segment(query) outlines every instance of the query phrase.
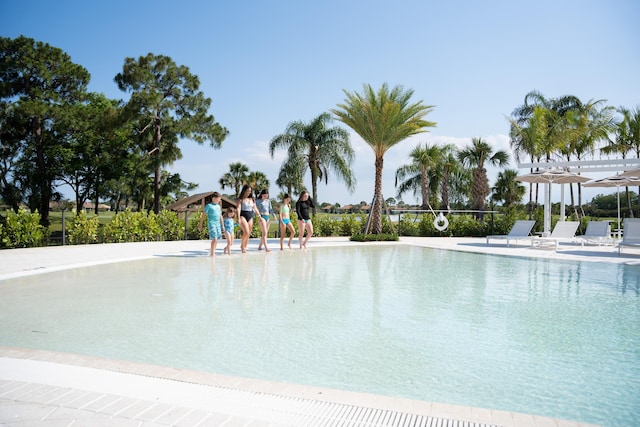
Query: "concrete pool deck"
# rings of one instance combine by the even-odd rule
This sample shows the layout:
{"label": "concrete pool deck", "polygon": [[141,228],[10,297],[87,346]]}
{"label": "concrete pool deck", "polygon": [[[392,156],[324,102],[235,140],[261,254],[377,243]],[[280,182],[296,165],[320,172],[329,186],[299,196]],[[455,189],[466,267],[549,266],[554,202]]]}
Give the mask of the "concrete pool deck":
{"label": "concrete pool deck", "polygon": [[[488,426],[575,427],[589,424],[525,414],[390,397],[228,376],[41,350],[0,347],[0,425],[77,425],[156,426],[164,425],[267,426],[347,425],[360,426]],[[209,241],[178,241],[33,248],[0,251],[0,280],[83,266],[168,255],[203,256],[208,253]],[[626,249],[619,255],[614,246],[596,246],[562,245],[560,250],[531,248],[530,243],[524,241],[507,248],[503,243],[486,245],[484,238],[404,238],[401,243],[426,247],[501,255],[640,265],[640,250]],[[313,238],[308,248],[338,245],[362,245],[343,238]],[[252,240],[247,256],[265,256],[256,250],[257,241]],[[269,239],[273,253],[279,252],[275,239]],[[235,245],[238,252],[230,256],[243,256]]]}

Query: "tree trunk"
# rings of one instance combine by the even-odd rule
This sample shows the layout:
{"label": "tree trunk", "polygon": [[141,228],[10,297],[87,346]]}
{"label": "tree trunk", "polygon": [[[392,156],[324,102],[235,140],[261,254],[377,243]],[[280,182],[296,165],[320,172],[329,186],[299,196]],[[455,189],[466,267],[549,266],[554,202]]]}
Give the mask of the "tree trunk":
{"label": "tree trunk", "polygon": [[160,208],[160,193],[161,171],[160,147],[161,145],[161,132],[160,123],[156,121],[155,130],[155,148],[157,149],[155,154],[157,159],[155,171],[154,184],[154,202],[153,209],[155,214],[159,214]]}
{"label": "tree trunk", "polygon": [[430,190],[429,186],[430,184],[427,170],[423,168],[421,171],[421,183],[422,209],[425,210],[430,206],[429,200],[430,194]]}
{"label": "tree trunk", "polygon": [[382,234],[382,183],[383,161],[383,156],[375,159],[375,174],[374,195],[374,199],[371,208],[372,223],[371,234]]}
{"label": "tree trunk", "polygon": [[35,136],[37,185],[38,185],[40,199],[38,201],[40,217],[40,223],[45,227],[49,227],[49,204],[51,197],[51,186],[47,178],[46,174],[48,170],[46,163],[44,149],[44,142],[42,132],[42,124],[40,120],[36,119],[33,125],[34,134]]}
{"label": "tree trunk", "polygon": [[315,216],[316,214],[316,207],[318,206],[317,193],[317,183],[318,177],[317,179],[317,174],[312,171],[312,198],[314,205],[312,209],[312,215]]}
{"label": "tree trunk", "polygon": [[445,210],[450,211],[449,199],[449,184],[448,186],[449,174],[446,170],[443,176],[442,187],[442,199],[440,208],[443,209],[447,209]]}

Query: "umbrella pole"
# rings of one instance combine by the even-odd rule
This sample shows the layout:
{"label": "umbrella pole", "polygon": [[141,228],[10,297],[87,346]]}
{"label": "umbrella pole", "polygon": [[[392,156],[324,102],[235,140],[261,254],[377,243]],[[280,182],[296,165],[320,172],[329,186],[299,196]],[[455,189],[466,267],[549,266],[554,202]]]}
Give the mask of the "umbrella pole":
{"label": "umbrella pole", "polygon": [[550,201],[551,197],[551,184],[546,182],[545,189],[545,196],[544,216],[543,223],[544,221],[543,228],[544,236],[549,236],[551,228],[551,205]]}
{"label": "umbrella pole", "polygon": [[566,216],[565,211],[565,184],[561,184],[561,197],[560,216],[560,221],[564,221]]}
{"label": "umbrella pole", "polygon": [[617,221],[618,225],[617,230],[617,234],[618,238],[620,238],[621,228],[621,224],[620,205],[620,199],[619,186],[616,187],[617,191],[617,212],[618,216]]}

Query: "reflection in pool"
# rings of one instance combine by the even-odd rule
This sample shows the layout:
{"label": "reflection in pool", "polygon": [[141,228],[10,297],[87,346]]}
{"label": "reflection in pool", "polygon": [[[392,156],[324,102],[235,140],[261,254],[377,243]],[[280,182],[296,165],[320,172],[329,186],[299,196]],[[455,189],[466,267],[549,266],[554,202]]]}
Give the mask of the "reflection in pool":
{"label": "reflection in pool", "polygon": [[640,425],[640,268],[635,266],[513,258],[437,250],[401,245],[367,245],[227,256],[209,257],[167,257],[76,269],[0,281],[0,345],[55,350],[250,377],[528,413],[615,426]]}

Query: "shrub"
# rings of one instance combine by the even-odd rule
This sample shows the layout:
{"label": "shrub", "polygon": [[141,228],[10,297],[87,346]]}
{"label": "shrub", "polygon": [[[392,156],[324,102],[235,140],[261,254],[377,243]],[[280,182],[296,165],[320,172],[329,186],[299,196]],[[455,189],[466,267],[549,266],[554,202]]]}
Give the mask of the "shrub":
{"label": "shrub", "polygon": [[181,240],[184,236],[184,221],[179,218],[177,212],[167,210],[163,210],[156,216],[156,220],[160,229],[160,240],[166,240],[170,241],[177,240]]}
{"label": "shrub", "polygon": [[399,235],[406,236],[419,236],[419,226],[418,228],[419,223],[415,222],[411,217],[407,215],[403,215],[400,220],[398,224]]}
{"label": "shrub", "polygon": [[329,215],[325,214],[317,214],[313,219],[313,223],[314,235],[322,237],[325,237],[334,235],[338,228],[338,221],[332,219]]}
{"label": "shrub", "polygon": [[115,215],[110,223],[106,224],[103,229],[103,238],[105,242],[114,243],[132,242],[156,240],[159,233],[159,229],[155,223],[155,214],[148,215],[143,212],[133,212],[126,210]]}
{"label": "shrub", "polygon": [[399,239],[397,235],[395,234],[381,233],[383,234],[371,234],[357,233],[352,235],[350,239],[352,241],[364,242],[377,241],[398,241]]}
{"label": "shrub", "polygon": [[47,228],[43,227],[40,223],[40,214],[36,211],[31,213],[21,208],[18,213],[10,211],[7,214],[1,235],[2,247],[7,248],[21,248],[41,246],[45,243],[49,233]]}
{"label": "shrub", "polygon": [[335,232],[341,236],[351,236],[355,234],[364,232],[364,228],[366,224],[366,220],[363,220],[363,217],[359,217],[353,214],[346,214],[342,215],[340,220],[336,220]]}
{"label": "shrub", "polygon": [[90,219],[83,210],[76,214],[67,226],[66,229],[70,244],[86,244],[95,243],[98,241],[99,221],[98,216],[92,216]]}

